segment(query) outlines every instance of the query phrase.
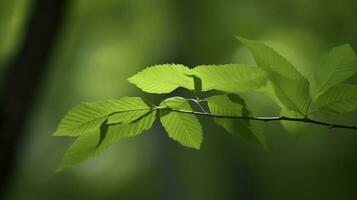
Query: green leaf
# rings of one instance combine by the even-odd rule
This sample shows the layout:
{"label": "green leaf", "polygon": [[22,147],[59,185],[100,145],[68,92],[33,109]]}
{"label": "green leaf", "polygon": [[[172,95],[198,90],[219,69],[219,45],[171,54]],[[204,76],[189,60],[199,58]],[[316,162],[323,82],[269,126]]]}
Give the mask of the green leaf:
{"label": "green leaf", "polygon": [[231,94],[229,95],[222,95],[212,96],[205,99],[206,101],[207,99],[208,106],[212,114],[230,116],[242,116],[243,106],[243,105],[239,104],[243,101],[236,95]]}
{"label": "green leaf", "polygon": [[152,109],[140,98],[136,97],[123,97],[123,98],[104,101],[100,101],[92,103],[83,103],[76,106],[67,113],[60,123],[54,135],[55,136],[77,136],[81,135],[97,130],[103,123],[107,119],[109,115],[113,113],[118,112],[130,111],[140,109],[144,110],[148,110]]}
{"label": "green leaf", "polygon": [[314,92],[316,96],[322,93],[331,87],[349,78],[357,72],[357,57],[353,49],[347,44],[332,48],[329,53],[325,55],[324,60],[321,67],[317,68],[314,74],[315,82],[315,92]]}
{"label": "green leaf", "polygon": [[156,112],[156,110],[152,110],[131,123],[126,124],[108,125],[107,130],[106,132],[102,133],[102,139],[99,146],[98,145],[97,151],[101,151],[105,149],[111,144],[116,142],[122,138],[135,136],[139,134],[143,131],[151,128],[152,125],[155,120]]}
{"label": "green leaf", "polygon": [[56,172],[59,172],[85,160],[95,156],[95,150],[96,146],[99,142],[100,138],[100,133],[99,128],[97,131],[93,131],[86,134],[78,137],[76,140],[69,148],[66,152],[59,166],[57,167]]}
{"label": "green leaf", "polygon": [[119,141],[121,139],[129,137],[138,135],[143,131],[149,129],[152,125],[155,119],[156,110],[153,110],[148,113],[137,120],[131,123],[126,124],[108,125],[103,125],[102,128],[84,135],[79,136],[73,144],[69,148],[65,154],[63,159],[56,171],[60,171],[67,168],[93,157],[101,153],[109,147],[109,145]]}
{"label": "green leaf", "polygon": [[198,66],[193,69],[196,75],[202,79],[202,91],[214,90],[213,89],[232,93],[241,92],[258,88],[265,84],[267,79],[266,73],[261,69],[253,66],[241,64],[228,64],[224,65],[206,65]]}
{"label": "green leaf", "polygon": [[319,96],[317,99],[314,103],[315,107],[312,112],[319,112],[331,114],[344,113],[352,111],[357,109],[357,86],[348,84],[339,84],[337,85],[332,87]]}
{"label": "green leaf", "polygon": [[160,110],[160,119],[163,126],[167,132],[170,138],[178,142],[184,146],[189,147],[196,149],[200,149],[201,144],[203,140],[203,136],[202,129],[201,125],[196,117],[192,114],[176,112],[169,109],[175,109],[191,111],[192,110],[189,104],[187,99],[182,98],[178,97],[174,97],[164,100],[159,106],[163,108],[168,108]]}
{"label": "green leaf", "polygon": [[[221,126],[228,132],[234,135],[239,135],[248,140],[252,142],[257,143],[263,146],[266,150],[267,148],[266,140],[261,127],[256,121],[239,119],[215,118],[214,120],[217,124]],[[208,102],[208,106],[211,113],[216,115],[233,116],[249,116],[251,113],[247,108],[245,103],[243,99],[241,99],[238,95],[232,94],[224,95],[212,96],[206,99]]]}
{"label": "green leaf", "polygon": [[[272,86],[271,82],[268,82],[267,86],[260,89],[261,92],[268,96],[278,105],[282,108],[281,113],[280,111],[280,116],[290,117],[295,118],[302,118],[305,116],[300,113],[292,110],[287,110],[285,109],[283,104],[281,103],[279,99],[276,95],[272,87]],[[304,129],[308,126],[306,125],[308,124],[299,122],[286,121],[282,120],[280,122],[283,128],[289,132],[290,133],[294,135],[300,134],[302,131]]]}
{"label": "green leaf", "polygon": [[165,93],[169,93],[178,88],[179,87],[183,87],[193,91],[194,85],[193,78],[189,76],[192,75],[192,71],[184,65],[172,64],[165,64],[163,65],[157,65],[150,67],[146,68],[128,79],[129,82],[134,84],[141,89],[146,92],[151,93],[156,93],[160,94]]}
{"label": "green leaf", "polygon": [[107,124],[112,124],[125,123],[129,123],[138,119],[146,114],[151,111],[148,109],[141,109],[139,110],[126,111],[122,112],[116,113],[108,117]]}
{"label": "green leaf", "polygon": [[239,37],[238,39],[248,47],[252,53],[255,60],[258,66],[265,70],[267,74],[269,79],[272,83],[275,92],[280,101],[284,106],[286,110],[292,110],[303,114],[307,112],[307,107],[311,100],[309,93],[309,82],[296,70],[294,66],[283,57],[271,48],[260,42],[254,41]]}
{"label": "green leaf", "polygon": [[275,103],[281,108],[284,109],[285,107],[281,102],[279,98],[277,96],[275,91],[273,87],[273,85],[271,81],[268,81],[266,85],[262,87],[255,91],[260,92],[267,96]]}

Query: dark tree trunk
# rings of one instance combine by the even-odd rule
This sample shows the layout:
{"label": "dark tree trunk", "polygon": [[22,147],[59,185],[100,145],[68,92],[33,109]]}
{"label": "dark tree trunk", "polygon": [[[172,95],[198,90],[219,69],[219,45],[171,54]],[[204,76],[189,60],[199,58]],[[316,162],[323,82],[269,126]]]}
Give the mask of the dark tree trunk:
{"label": "dark tree trunk", "polygon": [[0,198],[3,197],[9,186],[10,179],[16,167],[16,151],[21,140],[24,130],[24,124],[38,87],[45,72],[48,59],[61,23],[66,5],[67,0],[37,0],[30,19],[27,25],[24,41],[17,55],[10,64],[7,69],[1,90],[0,119]]}

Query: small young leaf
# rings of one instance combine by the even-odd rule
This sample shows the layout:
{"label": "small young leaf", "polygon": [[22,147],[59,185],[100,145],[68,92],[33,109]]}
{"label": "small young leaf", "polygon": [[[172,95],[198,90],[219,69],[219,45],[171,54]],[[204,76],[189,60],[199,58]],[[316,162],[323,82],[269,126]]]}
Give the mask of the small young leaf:
{"label": "small young leaf", "polygon": [[254,41],[239,37],[238,39],[248,47],[252,53],[255,60],[258,66],[265,70],[268,75],[269,80],[271,81],[276,95],[287,110],[292,110],[298,112],[302,114],[306,113],[308,105],[311,100],[309,93],[309,82],[296,70],[294,66],[283,57],[271,48],[260,42]]}
{"label": "small young leaf", "polygon": [[[248,140],[259,144],[263,146],[263,148],[267,149],[267,145],[266,142],[265,137],[260,126],[257,122],[253,121],[238,119],[233,119],[215,118],[214,120],[217,124],[221,126],[228,132],[234,135],[239,135]],[[225,95],[212,96],[206,99],[208,102],[208,106],[211,113],[216,115],[235,116],[249,116],[250,112],[246,107],[245,101],[237,95],[233,94]]]}
{"label": "small young leaf", "polygon": [[193,91],[194,85],[193,78],[189,76],[192,75],[192,71],[184,65],[172,64],[165,64],[163,65],[156,65],[145,69],[136,74],[128,79],[129,82],[134,84],[145,92],[152,93],[162,94],[171,92],[179,87],[183,87]]}
{"label": "small young leaf", "polygon": [[267,77],[265,72],[261,69],[253,66],[240,64],[228,64],[224,65],[204,65],[195,67],[193,70],[197,76],[199,76],[202,80],[202,91],[214,90],[212,89],[233,93],[240,92],[255,89],[265,84]]}
{"label": "small young leaf", "polygon": [[103,125],[102,128],[84,135],[79,136],[73,144],[69,148],[65,154],[63,159],[56,171],[60,171],[67,168],[72,166],[92,157],[96,156],[101,153],[109,147],[109,145],[118,141],[123,138],[134,136],[139,134],[143,131],[149,129],[152,125],[155,119],[156,110],[153,110],[137,120],[131,123],[126,124],[108,125]]}
{"label": "small young leaf", "polygon": [[357,87],[356,85],[344,84],[339,84],[337,85],[332,87],[319,96],[315,102],[315,107],[312,112],[319,112],[331,114],[344,113],[352,111],[357,109]]}
{"label": "small young leaf", "polygon": [[314,73],[315,81],[315,88],[314,92],[316,96],[322,93],[331,87],[347,79],[357,72],[357,57],[353,49],[347,44],[333,48],[326,56],[325,54],[324,60],[322,64],[319,68],[316,68],[316,72]]}
{"label": "small young leaf", "polygon": [[83,103],[76,106],[67,113],[60,123],[54,135],[55,136],[77,136],[81,135],[97,130],[107,118],[111,113],[128,111],[141,109],[144,110],[148,110],[152,109],[140,98],[136,97],[123,97],[123,98],[104,101],[100,101],[92,103]]}
{"label": "small young leaf", "polygon": [[189,147],[196,149],[200,149],[203,138],[202,128],[200,123],[196,117],[192,114],[176,112],[169,109],[177,109],[190,111],[192,110],[189,104],[187,99],[182,98],[178,97],[174,97],[163,101],[160,105],[160,107],[167,108],[160,111],[160,119],[163,126],[167,132],[170,138],[178,142],[184,146]]}

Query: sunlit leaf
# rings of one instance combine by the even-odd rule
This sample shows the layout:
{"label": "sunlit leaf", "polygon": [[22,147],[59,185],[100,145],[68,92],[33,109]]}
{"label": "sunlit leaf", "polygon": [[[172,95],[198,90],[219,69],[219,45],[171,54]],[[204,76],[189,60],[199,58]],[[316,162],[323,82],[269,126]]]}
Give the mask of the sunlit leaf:
{"label": "sunlit leaf", "polygon": [[178,142],[184,146],[189,147],[196,149],[200,148],[203,138],[202,127],[198,120],[195,116],[191,114],[172,111],[170,109],[188,110],[188,111],[192,110],[187,100],[179,97],[174,97],[163,101],[160,105],[160,107],[167,108],[160,111],[160,119],[163,126],[167,132],[170,138]]}
{"label": "sunlit leaf", "polygon": [[108,119],[106,123],[109,124],[127,123],[134,121],[141,117],[151,111],[149,110],[151,109],[140,109],[138,110],[126,111],[115,113],[112,115],[108,117]]}
{"label": "sunlit leaf", "polygon": [[143,131],[149,129],[152,125],[155,119],[156,114],[156,110],[152,110],[135,121],[132,122],[127,124],[123,124],[109,125],[107,126],[107,130],[106,132],[102,132],[101,139],[101,140],[97,149],[97,151],[101,151],[105,149],[111,144],[117,142],[119,139],[127,137],[135,136],[139,134]]}
{"label": "sunlit leaf", "polygon": [[67,113],[60,123],[54,135],[57,136],[77,136],[81,135],[97,130],[110,114],[117,112],[121,112],[135,110],[140,109],[145,110],[149,110],[150,108],[141,98],[135,97],[123,97],[123,98],[104,101],[100,101],[91,103],[83,103],[76,106]]}
{"label": "sunlit leaf", "polygon": [[63,159],[57,170],[58,171],[65,169],[97,155],[101,153],[109,147],[109,145],[119,141],[121,139],[128,137],[135,136],[150,128],[155,120],[155,115],[156,111],[154,110],[137,120],[137,121],[127,124],[107,125],[103,125],[102,128],[84,135],[79,136],[73,144],[69,148],[65,154]]}
{"label": "sunlit leaf", "polygon": [[239,92],[250,90],[258,88],[265,84],[267,77],[265,72],[261,69],[253,66],[240,64],[228,64],[224,65],[205,65],[199,66],[193,69],[196,75],[200,77],[202,81],[202,91],[214,90],[218,90],[226,92],[234,93]]}
{"label": "sunlit leaf", "polygon": [[156,93],[160,94],[165,93],[169,93],[178,88],[179,87],[183,87],[193,91],[194,85],[193,78],[191,77],[192,73],[190,69],[183,65],[173,64],[164,64],[162,65],[156,65],[145,69],[136,74],[128,79],[128,81],[134,84],[141,89],[146,92],[151,93]]}
{"label": "sunlit leaf", "polygon": [[235,95],[231,94],[229,95],[219,95],[213,96],[206,98],[209,108],[212,114],[230,116],[242,116],[243,105],[240,103],[244,103],[244,101],[237,96],[239,95]]}

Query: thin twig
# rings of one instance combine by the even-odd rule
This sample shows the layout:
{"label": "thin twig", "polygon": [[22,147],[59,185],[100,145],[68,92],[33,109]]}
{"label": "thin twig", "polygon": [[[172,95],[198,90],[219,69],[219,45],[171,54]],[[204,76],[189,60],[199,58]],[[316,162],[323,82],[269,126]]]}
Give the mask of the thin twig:
{"label": "thin twig", "polygon": [[277,116],[269,117],[261,116],[257,117],[249,116],[236,116],[216,115],[211,113],[205,112],[201,112],[186,110],[167,108],[158,107],[155,109],[168,109],[175,112],[185,113],[190,114],[202,116],[212,117],[217,118],[238,119],[246,120],[265,121],[292,121],[297,122],[314,124],[324,126],[326,126],[331,129],[334,128],[339,128],[357,130],[357,126],[355,125],[349,125],[335,124],[324,122],[319,121],[308,118],[294,118],[282,116]]}

